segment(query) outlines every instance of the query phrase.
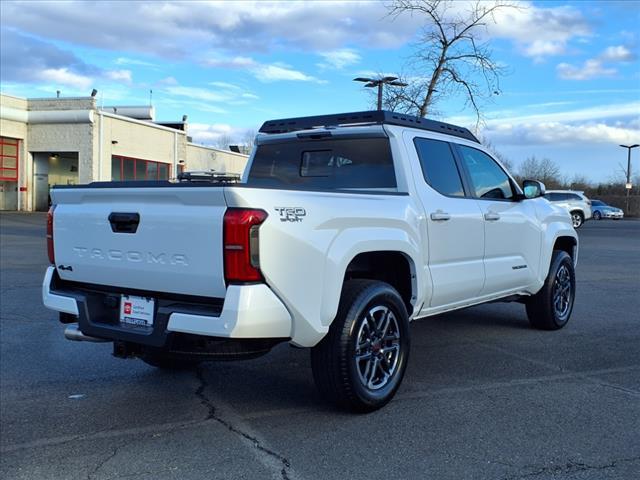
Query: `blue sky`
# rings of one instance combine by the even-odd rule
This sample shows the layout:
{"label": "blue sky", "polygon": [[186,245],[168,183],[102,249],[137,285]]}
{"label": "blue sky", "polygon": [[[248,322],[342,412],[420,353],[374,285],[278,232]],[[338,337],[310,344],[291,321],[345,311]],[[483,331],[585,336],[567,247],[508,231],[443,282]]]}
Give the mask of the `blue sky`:
{"label": "blue sky", "polygon": [[[1,2],[2,38],[1,92],[24,97],[54,96],[57,89],[65,96],[87,95],[93,87],[99,89],[99,101],[107,105],[148,104],[151,88],[158,120],[176,120],[188,114],[191,135],[197,143],[214,144],[221,134],[240,140],[246,131],[257,128],[266,119],[369,109],[372,101],[362,85],[351,81],[355,76],[402,72],[425,20],[417,16],[387,17],[384,2],[123,2]],[[481,133],[516,166],[530,155],[553,158],[567,178],[579,173],[594,181],[607,181],[619,174],[619,163],[626,163],[626,154],[618,143],[640,143],[640,2],[518,2],[519,8],[500,13],[481,35],[490,43],[494,58],[510,72],[501,81],[501,94],[484,104],[485,120]],[[475,118],[459,97],[446,98],[437,106],[439,119],[472,126]],[[467,9],[470,2],[458,1],[449,6],[454,13]],[[639,148],[633,153],[635,171],[640,169]]]}

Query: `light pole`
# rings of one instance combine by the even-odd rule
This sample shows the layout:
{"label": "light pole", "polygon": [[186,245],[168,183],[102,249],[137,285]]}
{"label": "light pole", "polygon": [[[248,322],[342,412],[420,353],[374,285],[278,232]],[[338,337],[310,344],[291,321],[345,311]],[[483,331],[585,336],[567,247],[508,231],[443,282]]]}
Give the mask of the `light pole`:
{"label": "light pole", "polygon": [[398,81],[398,77],[388,76],[376,79],[360,77],[355,78],[354,81],[365,82],[365,87],[370,87],[368,88],[376,87],[378,88],[377,97],[377,110],[382,110],[383,86],[386,84],[391,86],[395,86],[404,87],[408,84]]}
{"label": "light pole", "polygon": [[626,186],[625,184],[626,192],[626,210],[628,216],[630,214],[629,205],[630,195],[630,191],[632,187],[631,182],[631,149],[635,148],[640,146],[640,144],[636,144],[632,145],[619,145],[624,148],[627,148],[628,152],[628,161],[626,173]]}

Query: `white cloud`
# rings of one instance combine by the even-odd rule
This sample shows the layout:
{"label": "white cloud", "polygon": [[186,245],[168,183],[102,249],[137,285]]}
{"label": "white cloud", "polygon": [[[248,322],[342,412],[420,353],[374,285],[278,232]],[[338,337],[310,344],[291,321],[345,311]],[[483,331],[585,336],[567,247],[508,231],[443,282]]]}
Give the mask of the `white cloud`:
{"label": "white cloud", "polygon": [[330,51],[320,52],[319,55],[323,58],[323,62],[318,64],[321,68],[327,68],[342,69],[348,66],[359,63],[361,56],[353,49],[344,48]]}
{"label": "white cloud", "polygon": [[75,73],[66,68],[50,68],[43,70],[40,76],[40,80],[44,83],[53,83],[80,89],[88,89],[93,83],[93,79],[87,76]]}
{"label": "white cloud", "polygon": [[120,82],[124,82],[128,84],[132,83],[132,73],[130,70],[126,70],[122,69],[123,70],[116,70],[106,71],[105,74],[106,77],[112,80]]}
{"label": "white cloud", "polygon": [[[487,112],[485,124],[489,127],[504,124],[522,124],[545,123],[561,122],[561,123],[584,122],[595,122],[603,120],[618,120],[622,118],[637,118],[640,111],[640,101],[624,103],[601,105],[585,108],[561,111],[541,114],[517,115],[511,116],[502,112]],[[474,125],[476,118],[469,116],[453,116],[447,118],[445,121],[455,124],[462,125]]]}
{"label": "white cloud", "polygon": [[[631,102],[627,104],[614,104],[542,114],[507,116],[494,112],[487,122],[482,134],[498,144],[515,146],[524,145],[568,145],[580,143],[597,144],[636,142],[640,137],[640,102]],[[459,123],[470,124],[472,119],[457,118],[452,120]]]}
{"label": "white cloud", "polygon": [[237,134],[233,127],[227,124],[219,123],[214,124],[193,123],[189,125],[188,133],[193,139],[194,143],[205,144],[211,145],[217,143],[216,142],[221,136],[226,135],[233,137]]}
{"label": "white cloud", "polygon": [[506,8],[498,10],[495,16],[496,24],[489,24],[487,28],[490,36],[509,39],[515,42],[522,54],[540,60],[547,57],[566,53],[568,49],[568,44],[572,39],[591,36],[591,27],[580,11],[576,8],[569,6],[539,7],[530,2],[519,2],[516,8]]}
{"label": "white cloud", "polygon": [[616,46],[611,46],[606,49],[602,54],[600,58],[605,61],[616,62],[628,62],[634,60],[636,57],[636,55],[626,47],[621,45]]}
{"label": "white cloud", "polygon": [[135,59],[126,57],[120,57],[115,60],[116,65],[128,65],[141,66],[153,68],[158,68],[157,64],[145,61],[139,59]]}
{"label": "white cloud", "polygon": [[577,67],[567,63],[561,63],[557,65],[556,69],[560,78],[570,80],[587,80],[595,78],[606,77],[617,74],[617,69],[605,65],[609,63],[629,62],[635,59],[635,55],[629,49],[621,45],[617,46],[609,46],[597,57],[585,61],[582,66]]}
{"label": "white cloud", "polygon": [[188,134],[193,138],[194,143],[212,146],[216,147],[219,139],[223,136],[231,139],[231,144],[243,144],[249,132],[254,135],[258,128],[254,125],[249,127],[241,128],[224,123],[216,123],[212,124],[200,123],[189,124]]}
{"label": "white cloud", "polygon": [[164,78],[159,81],[160,84],[173,85],[178,85],[178,82],[176,78],[172,76],[169,76]]}
{"label": "white cloud", "polygon": [[318,82],[318,79],[302,72],[282,65],[272,64],[270,65],[257,65],[251,69],[255,77],[262,82],[287,81],[293,81]]}
{"label": "white cloud", "polygon": [[240,56],[230,58],[216,57],[205,60],[204,63],[206,66],[222,68],[240,69],[253,67],[257,65],[257,62],[250,57]]}
{"label": "white cloud", "polygon": [[[123,52],[137,52],[148,53],[165,58],[180,58],[188,56],[198,44],[213,49],[241,53],[262,52],[283,46],[296,49],[326,51],[349,45],[390,48],[400,46],[410,39],[420,24],[420,20],[410,18],[394,22],[389,20],[384,3],[376,1],[294,2],[176,2],[151,3],[143,2],[97,2],[89,9],[80,1],[48,2],[3,3],[3,24],[37,35],[47,32],[47,36],[67,42]],[[60,29],[61,21],[66,26]]]}
{"label": "white cloud", "polygon": [[295,69],[288,65],[280,62],[269,64],[264,64],[257,61],[250,57],[237,56],[233,58],[220,58],[222,57],[207,59],[204,64],[210,67],[228,69],[241,69],[249,71],[256,79],[262,82],[287,81],[300,81],[324,83],[322,80]]}
{"label": "white cloud", "polygon": [[212,102],[223,102],[231,99],[232,97],[226,93],[215,92],[204,88],[175,85],[170,85],[165,88],[166,92],[172,95],[187,97],[201,101]]}
{"label": "white cloud", "polygon": [[159,104],[164,108],[169,108],[173,110],[180,110],[186,113],[195,110],[208,113],[221,114],[219,115],[230,113],[226,109],[212,103],[183,96],[168,96],[166,92],[162,91]]}
{"label": "white cloud", "polygon": [[561,63],[557,65],[556,69],[559,77],[566,80],[587,80],[595,78],[611,76],[618,72],[613,68],[608,68],[604,66],[602,61],[598,59],[589,59],[584,62],[582,66],[577,67],[567,63]]}
{"label": "white cloud", "polygon": [[209,85],[214,86],[219,88],[235,90],[239,90],[240,88],[239,86],[225,82],[219,81],[212,81],[214,82],[209,82]]}
{"label": "white cloud", "polygon": [[237,85],[226,82],[220,81],[213,81],[208,84],[209,85],[216,88],[226,92],[230,96],[236,97],[241,100],[232,100],[228,102],[236,105],[243,104],[247,104],[246,100],[256,100],[260,98],[259,96],[254,94],[250,92],[244,91],[243,88]]}
{"label": "white cloud", "polygon": [[629,125],[611,125],[601,122],[592,122],[574,125],[557,122],[544,122],[542,123],[525,123],[517,124],[505,123],[488,128],[482,133],[493,141],[506,145],[532,145],[549,144],[553,145],[574,144],[581,142],[590,143],[603,143],[616,144],[635,141],[640,135],[640,130]]}
{"label": "white cloud", "polygon": [[174,106],[189,107],[212,113],[227,113],[227,111],[217,104],[232,105],[245,105],[249,103],[254,103],[259,97],[253,93],[244,91],[240,87],[222,82],[210,82],[210,85],[219,87],[214,89],[192,86],[179,85],[178,82],[172,83],[165,81],[162,93],[169,96],[164,103]]}

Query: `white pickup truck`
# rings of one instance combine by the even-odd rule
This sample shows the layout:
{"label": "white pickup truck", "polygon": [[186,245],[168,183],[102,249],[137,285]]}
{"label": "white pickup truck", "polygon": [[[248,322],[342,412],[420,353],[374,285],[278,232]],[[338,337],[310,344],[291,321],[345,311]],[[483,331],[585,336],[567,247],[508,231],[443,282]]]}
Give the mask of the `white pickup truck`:
{"label": "white pickup truck", "polygon": [[177,182],[109,182],[52,189],[47,235],[50,261],[43,283],[43,304],[60,313],[60,321],[68,324],[64,336],[73,340],[113,342],[115,356],[138,357],[157,367],[178,367],[209,359],[245,358],[263,354],[280,342],[311,348],[311,364],[316,385],[325,397],[350,410],[371,411],[387,404],[399,387],[409,358],[410,321],[499,299],[524,302],[531,325],[551,331],[565,326],[573,309],[578,240],[568,213],[544,200],[544,184],[525,180],[523,190],[467,129],[439,122],[383,111],[284,119],[263,124],[243,178],[189,174]]}

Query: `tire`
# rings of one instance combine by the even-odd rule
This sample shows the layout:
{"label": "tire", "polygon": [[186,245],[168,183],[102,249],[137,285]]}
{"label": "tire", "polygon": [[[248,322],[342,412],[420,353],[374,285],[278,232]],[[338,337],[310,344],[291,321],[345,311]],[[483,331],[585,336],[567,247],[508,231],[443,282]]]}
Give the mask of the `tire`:
{"label": "tire", "polygon": [[408,360],[410,347],[408,314],[404,302],[396,290],[387,283],[370,280],[351,280],[344,283],[337,315],[324,339],[311,350],[311,365],[316,386],[323,396],[341,408],[358,412],[371,412],[384,406],[393,398],[403,378]]}
{"label": "tire", "polygon": [[541,290],[527,301],[526,306],[527,316],[532,327],[544,330],[558,330],[566,325],[571,315],[575,297],[575,275],[572,258],[566,251],[554,250],[548,275]]}
{"label": "tire", "polygon": [[571,211],[571,216],[572,222],[574,229],[578,229],[579,228],[583,225],[584,221],[584,216],[582,212],[578,211],[573,211],[572,213]]}
{"label": "tire", "polygon": [[199,360],[186,357],[184,359],[177,356],[172,356],[168,354],[160,352],[144,352],[140,357],[142,361],[151,366],[164,370],[185,370],[195,368],[200,362]]}
{"label": "tire", "polygon": [[593,214],[593,219],[596,220],[601,220],[602,218],[602,216],[600,212],[599,211],[595,211]]}

